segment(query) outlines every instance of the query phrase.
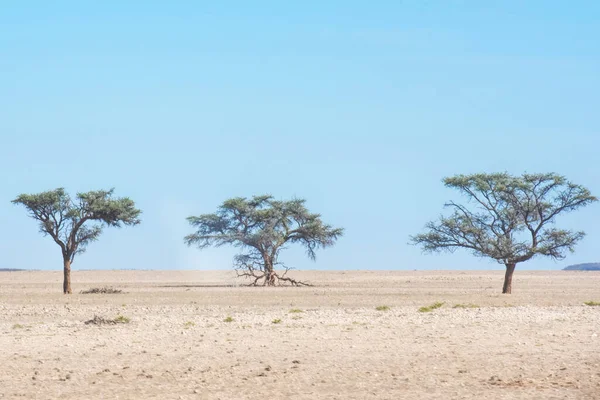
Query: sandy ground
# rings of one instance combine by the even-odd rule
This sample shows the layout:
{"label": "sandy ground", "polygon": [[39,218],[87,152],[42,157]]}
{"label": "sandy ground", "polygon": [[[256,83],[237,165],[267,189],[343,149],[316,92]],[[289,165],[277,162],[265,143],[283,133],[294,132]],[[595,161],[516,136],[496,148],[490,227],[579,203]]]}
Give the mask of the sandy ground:
{"label": "sandy ground", "polygon": [[[51,399],[467,399],[600,399],[600,308],[583,305],[583,301],[600,301],[600,272],[516,272],[511,295],[501,295],[502,272],[398,272],[376,271],[329,272],[297,271],[293,276],[313,282],[314,288],[242,288],[230,272],[182,271],[86,271],[73,273],[73,296],[61,295],[61,272],[0,272],[0,398]],[[121,315],[131,319],[129,323],[97,326],[83,323],[95,316],[114,318]],[[108,295],[83,295],[78,291],[107,285],[122,289],[127,293]],[[444,301],[443,307],[424,314],[417,308]],[[479,308],[452,308],[457,304],[474,304]],[[389,310],[376,310],[377,306],[388,306]]]}

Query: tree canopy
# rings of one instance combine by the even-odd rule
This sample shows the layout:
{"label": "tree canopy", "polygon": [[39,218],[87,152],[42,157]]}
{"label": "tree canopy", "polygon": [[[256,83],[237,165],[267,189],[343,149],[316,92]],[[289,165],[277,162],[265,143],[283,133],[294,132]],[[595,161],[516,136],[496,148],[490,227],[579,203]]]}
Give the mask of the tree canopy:
{"label": "tree canopy", "polygon": [[[40,232],[51,237],[60,247],[65,265],[65,278],[76,255],[84,252],[90,243],[97,240],[101,234],[104,226],[119,227],[123,225],[139,225],[141,211],[135,208],[134,202],[128,198],[113,198],[113,190],[100,190],[77,194],[75,199],[71,198],[62,187],[54,190],[35,194],[21,194],[11,203],[23,205],[27,209],[29,216],[38,221]],[[65,279],[64,293],[70,293],[70,280]]]}
{"label": "tree canopy", "polygon": [[189,245],[195,245],[201,249],[213,246],[231,245],[242,249],[243,253],[235,257],[235,265],[241,275],[254,278],[253,285],[261,281],[265,285],[275,285],[279,280],[293,284],[302,283],[275,272],[275,266],[283,264],[278,261],[279,254],[287,245],[297,243],[305,248],[308,256],[314,260],[318,249],[332,246],[343,233],[343,228],[335,228],[322,222],[320,215],[309,212],[303,199],[295,199],[287,201],[278,201],[268,194],[249,198],[239,197],[226,200],[218,209],[216,213],[187,217],[189,222],[197,231],[185,237],[185,242]]}
{"label": "tree canopy", "polygon": [[558,215],[572,211],[598,201],[585,187],[570,182],[563,176],[551,173],[541,174],[524,174],[520,176],[513,176],[507,173],[460,175],[443,179],[445,186],[457,190],[469,199],[469,204],[465,205],[452,201],[444,205],[453,211],[449,217],[441,216],[439,220],[426,225],[427,232],[411,237],[411,242],[422,247],[425,252],[453,251],[460,247],[469,250],[476,256],[491,258],[508,267],[503,292],[510,294],[512,275],[516,264],[529,260],[538,255],[559,259],[564,258],[567,252],[573,252],[576,244],[585,236],[584,232],[559,229],[554,225]]}

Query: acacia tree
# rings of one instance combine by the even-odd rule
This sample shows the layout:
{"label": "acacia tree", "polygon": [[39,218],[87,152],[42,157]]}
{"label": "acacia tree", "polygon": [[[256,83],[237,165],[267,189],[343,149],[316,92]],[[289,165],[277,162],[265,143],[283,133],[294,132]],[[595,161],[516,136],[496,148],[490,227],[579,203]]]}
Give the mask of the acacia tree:
{"label": "acacia tree", "polygon": [[[331,247],[343,233],[343,229],[324,224],[319,214],[310,213],[305,206],[305,200],[295,199],[288,201],[278,201],[268,194],[249,199],[240,197],[227,200],[218,209],[217,213],[187,217],[188,222],[198,231],[185,237],[185,242],[189,245],[195,245],[201,249],[213,246],[230,245],[241,248],[244,252],[234,257],[234,266],[239,275],[253,280],[249,285],[273,286],[282,282],[297,286],[306,284],[285,276],[289,269],[279,261],[279,253],[290,244],[297,243],[305,247],[309,257],[314,260],[316,256],[315,251],[319,248]],[[275,270],[276,265],[285,268],[281,275]]]}
{"label": "acacia tree", "polygon": [[[134,202],[128,198],[112,198],[113,189],[107,190],[92,191],[85,193],[77,193],[75,201],[68,195],[62,187],[57,189],[36,194],[21,194],[11,203],[23,205],[27,209],[29,216],[39,221],[40,232],[49,236],[60,246],[63,258],[64,273],[63,290],[65,294],[72,294],[70,276],[71,266],[76,255],[84,252],[88,244],[98,239],[102,232],[104,226],[119,227],[123,225],[136,225],[140,223],[139,216],[142,212],[135,208]],[[86,225],[88,222],[96,224]]]}
{"label": "acacia tree", "polygon": [[520,176],[513,176],[506,173],[460,175],[443,179],[445,186],[457,190],[468,198],[470,205],[466,206],[452,201],[444,205],[454,211],[448,218],[443,216],[436,222],[431,222],[426,225],[428,232],[411,237],[411,243],[422,246],[424,252],[451,251],[460,248],[471,250],[475,256],[492,258],[506,267],[502,293],[511,293],[513,273],[517,264],[529,260],[538,255],[550,257],[554,259],[564,259],[566,251],[573,252],[575,245],[584,237],[585,233],[559,229],[554,226],[557,215],[573,211],[598,200],[585,187],[569,182],[565,177],[551,173],[545,174],[524,174]]}

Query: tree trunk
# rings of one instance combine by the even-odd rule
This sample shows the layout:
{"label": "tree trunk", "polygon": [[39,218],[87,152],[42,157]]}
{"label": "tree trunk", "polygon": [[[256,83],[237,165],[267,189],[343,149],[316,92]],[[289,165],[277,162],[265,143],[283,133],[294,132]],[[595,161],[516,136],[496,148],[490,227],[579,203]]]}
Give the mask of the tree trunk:
{"label": "tree trunk", "polygon": [[70,294],[72,293],[71,286],[70,271],[71,273],[71,262],[69,257],[65,257],[64,260],[64,273],[63,290],[64,294]]}
{"label": "tree trunk", "polygon": [[505,264],[506,268],[504,283],[502,293],[505,294],[511,294],[512,286],[512,278],[516,265],[515,263],[508,263],[510,264]]}
{"label": "tree trunk", "polygon": [[267,286],[275,286],[276,280],[276,275],[274,271],[273,264],[271,257],[267,255],[263,255],[264,265],[265,278],[264,285]]}

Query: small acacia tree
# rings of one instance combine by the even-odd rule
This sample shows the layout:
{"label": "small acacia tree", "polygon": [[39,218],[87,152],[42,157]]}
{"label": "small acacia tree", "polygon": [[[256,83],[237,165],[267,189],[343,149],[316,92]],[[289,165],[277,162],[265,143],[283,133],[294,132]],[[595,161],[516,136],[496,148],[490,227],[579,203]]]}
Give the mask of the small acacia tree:
{"label": "small acacia tree", "polygon": [[[74,201],[62,188],[37,194],[22,194],[12,201],[13,204],[21,204],[27,209],[29,216],[39,221],[40,232],[49,236],[60,246],[63,258],[64,273],[63,290],[65,294],[72,294],[70,276],[71,266],[76,255],[84,252],[89,243],[97,240],[101,234],[104,226],[120,227],[122,225],[136,225],[140,223],[139,216],[142,212],[135,208],[134,202],[128,198],[112,198],[113,189],[107,191],[103,190],[78,193]],[[97,222],[92,225],[85,225],[89,222]]]}
{"label": "small acacia tree", "polygon": [[453,251],[458,248],[470,249],[476,256],[489,257],[505,265],[506,271],[502,293],[511,293],[513,273],[517,264],[529,260],[538,255],[546,256],[556,259],[564,259],[566,251],[573,252],[576,244],[584,237],[585,233],[558,229],[554,225],[557,216],[587,205],[598,200],[585,187],[568,182],[565,177],[554,174],[524,174],[520,176],[513,176],[506,173],[461,175],[444,179],[445,186],[457,190],[467,197],[471,204],[467,206],[452,202],[445,205],[453,210],[452,215],[426,225],[428,232],[411,237],[411,243],[422,246],[425,252],[435,252],[443,250]]}
{"label": "small acacia tree", "polygon": [[[280,252],[287,244],[298,243],[305,247],[309,257],[314,260],[316,249],[332,246],[343,233],[343,229],[324,224],[319,214],[310,213],[305,206],[305,200],[297,199],[286,201],[278,201],[268,194],[249,199],[240,197],[227,200],[221,205],[216,213],[187,217],[188,222],[198,231],[185,237],[185,242],[189,245],[196,245],[201,249],[213,246],[233,245],[245,251],[234,258],[234,266],[239,275],[252,279],[251,285],[273,286],[280,283],[287,283],[298,286],[306,284],[285,276],[288,270],[278,259]],[[285,269],[281,275],[276,271],[275,266],[281,266]]]}

